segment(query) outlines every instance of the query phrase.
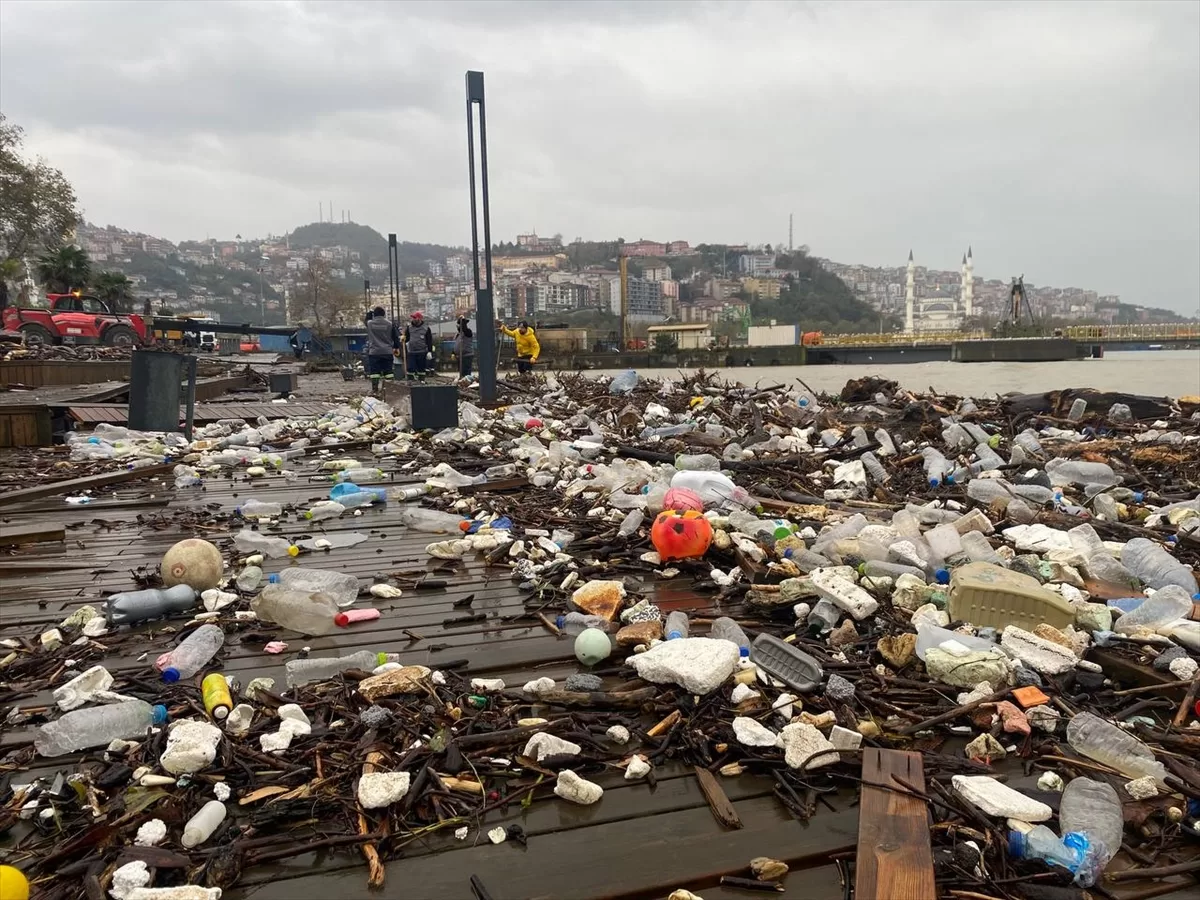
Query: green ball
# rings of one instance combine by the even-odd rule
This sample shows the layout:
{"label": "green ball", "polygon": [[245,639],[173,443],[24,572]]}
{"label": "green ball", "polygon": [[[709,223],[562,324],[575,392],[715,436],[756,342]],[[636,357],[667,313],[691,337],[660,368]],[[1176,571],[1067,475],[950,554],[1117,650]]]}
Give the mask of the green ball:
{"label": "green ball", "polygon": [[991,449],[995,449],[1000,446],[1001,442],[1001,435],[997,434],[989,437],[988,444]]}
{"label": "green ball", "polygon": [[609,657],[612,652],[612,644],[608,634],[598,628],[587,628],[576,637],[574,651],[578,660],[585,666],[593,666]]}

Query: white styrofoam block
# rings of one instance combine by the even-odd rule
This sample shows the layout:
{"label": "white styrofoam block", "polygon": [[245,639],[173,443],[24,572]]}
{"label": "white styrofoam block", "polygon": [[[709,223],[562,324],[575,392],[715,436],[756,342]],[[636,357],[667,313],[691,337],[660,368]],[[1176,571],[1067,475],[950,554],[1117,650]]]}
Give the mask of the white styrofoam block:
{"label": "white styrofoam block", "polygon": [[955,775],[952,779],[953,788],[962,798],[989,815],[1002,818],[1013,818],[1035,824],[1049,819],[1054,814],[1049,806],[1026,796],[989,776],[975,776]]}
{"label": "white styrofoam block", "polygon": [[408,772],[375,772],[364,774],[360,778],[357,791],[358,802],[365,809],[383,808],[402,799],[409,790],[411,777]]}
{"label": "white styrofoam block", "polygon": [[522,755],[540,762],[547,757],[564,756],[576,756],[582,752],[582,746],[550,734],[540,732],[530,737],[523,751]]}
{"label": "white styrofoam block", "polygon": [[118,900],[126,900],[132,891],[138,888],[147,886],[150,882],[150,874],[146,863],[140,859],[121,866],[114,871],[109,891],[110,895]]}
{"label": "white styrofoam block", "polygon": [[165,770],[175,775],[195,773],[205,768],[214,761],[217,748],[222,736],[221,730],[209,723],[195,720],[176,722],[169,731],[166,748],[159,762]]}
{"label": "white styrofoam block", "polygon": [[748,746],[775,747],[779,745],[779,736],[753,718],[745,717],[735,717],[732,724],[735,735],[739,743]]}
{"label": "white styrofoam block", "polygon": [[641,678],[652,683],[675,683],[694,694],[707,694],[726,681],[733,672],[739,657],[738,646],[729,641],[699,637],[667,640],[628,660]]}
{"label": "white styrofoam block", "polygon": [[637,780],[645,777],[651,771],[652,767],[645,757],[641,755],[634,755],[627,766],[624,776],[625,780]]}
{"label": "white styrofoam block", "polygon": [[840,761],[840,757],[834,745],[822,735],[815,726],[805,723],[792,723],[783,728],[780,735],[780,740],[785,750],[785,761],[790,768],[803,767],[808,770],[836,764]]}
{"label": "white styrofoam block", "polygon": [[606,730],[606,736],[616,744],[623,745],[629,741],[631,736],[629,731],[625,726],[615,725]]}
{"label": "white styrofoam block", "polygon": [[570,770],[561,770],[558,775],[554,791],[555,794],[564,799],[582,805],[589,805],[600,800],[604,792],[600,786],[582,778]]}
{"label": "white styrofoam block", "polygon": [[1001,646],[1006,652],[1026,665],[1044,675],[1058,675],[1069,671],[1075,667],[1078,661],[1074,653],[1068,648],[1045,639],[1014,625],[1009,625],[1004,630],[1001,637]]}
{"label": "white styrofoam block", "polygon": [[849,580],[832,574],[826,570],[817,569],[812,572],[810,576],[813,587],[820,595],[847,612],[856,620],[861,620],[875,613],[878,608],[878,601],[863,589]]}

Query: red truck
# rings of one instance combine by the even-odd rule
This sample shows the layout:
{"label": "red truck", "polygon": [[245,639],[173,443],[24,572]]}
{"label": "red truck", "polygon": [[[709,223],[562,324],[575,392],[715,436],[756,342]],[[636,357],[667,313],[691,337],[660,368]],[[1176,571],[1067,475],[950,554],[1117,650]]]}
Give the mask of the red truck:
{"label": "red truck", "polygon": [[6,307],[3,311],[2,325],[4,330],[23,334],[27,341],[39,341],[46,344],[102,344],[112,346],[129,346],[148,343],[149,330],[146,321],[139,315],[121,315],[114,313],[106,302],[95,296],[74,292],[47,294],[48,307]]}

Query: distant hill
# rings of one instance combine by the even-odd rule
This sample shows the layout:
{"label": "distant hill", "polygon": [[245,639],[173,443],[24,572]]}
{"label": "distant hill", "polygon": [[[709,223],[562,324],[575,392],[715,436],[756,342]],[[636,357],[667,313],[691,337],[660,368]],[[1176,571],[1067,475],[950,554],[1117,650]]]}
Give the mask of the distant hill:
{"label": "distant hill", "polygon": [[[322,222],[303,225],[293,230],[289,235],[289,244],[294,249],[319,248],[341,245],[361,254],[364,265],[371,262],[387,262],[387,238],[372,227],[355,223],[334,223]],[[466,252],[464,248],[405,241],[399,241],[397,247],[397,253],[402,274],[426,273],[428,260],[442,260],[457,253]]]}

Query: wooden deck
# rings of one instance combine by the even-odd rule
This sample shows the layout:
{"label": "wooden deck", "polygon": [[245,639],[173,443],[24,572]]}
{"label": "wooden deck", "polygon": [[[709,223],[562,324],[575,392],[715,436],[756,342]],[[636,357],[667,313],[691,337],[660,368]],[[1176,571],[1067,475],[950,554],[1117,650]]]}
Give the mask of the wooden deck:
{"label": "wooden deck", "polygon": [[[808,825],[793,820],[774,797],[770,780],[748,776],[720,780],[744,827],[730,831],[715,821],[690,766],[661,766],[656,787],[624,781],[617,769],[598,778],[607,791],[598,805],[582,807],[555,800],[494,810],[472,826],[465,842],[443,832],[407,845],[386,867],[386,885],[369,892],[366,867],[357,848],[316,851],[249,870],[226,900],[338,900],[469,898],[473,874],[495,900],[598,898],[661,898],[684,886],[709,900],[755,895],[717,886],[722,874],[744,875],[753,856],[774,856],[792,865],[782,897],[823,900],[846,897],[831,855],[853,857],[860,828],[856,792],[832,795],[833,811],[820,807]],[[91,506],[67,506],[58,495],[0,505],[0,527],[45,532],[64,527],[65,542],[30,545],[0,558],[0,633],[35,635],[86,603],[97,604],[107,593],[131,588],[130,571],[157,564],[164,550],[183,537],[200,536],[221,543],[241,526],[235,519],[195,529],[181,524],[204,506],[223,515],[248,498],[305,504],[326,497],[329,484],[225,478],[176,493],[168,474],[114,486]],[[440,667],[464,660],[470,673],[503,677],[510,686],[544,674],[559,679],[577,670],[570,639],[553,637],[543,626],[508,620],[526,609],[508,571],[472,559],[453,569],[446,588],[378,602],[382,618],[329,636],[290,640],[292,651],[308,645],[315,656],[364,649],[399,652],[404,662]],[[431,536],[410,533],[398,523],[399,503],[319,526],[288,524],[281,531],[289,536],[358,531],[370,536],[358,546],[302,557],[305,564],[342,570],[367,580],[384,573],[415,574],[438,567],[423,551]],[[144,633],[109,641],[114,651],[101,661],[114,673],[145,673],[168,638]],[[241,677],[272,676],[282,688],[284,656],[267,656],[230,635],[226,642],[223,672]],[[521,823],[529,844],[489,844],[484,833],[491,827]],[[684,590],[661,594],[665,608],[707,608],[708,600]],[[454,603],[474,594],[472,609],[487,618],[461,627],[444,622],[465,612]],[[30,741],[28,731],[0,728],[0,755]],[[66,761],[37,761],[21,778],[58,771]],[[18,698],[21,706],[43,705],[52,699],[47,692]],[[267,560],[266,572],[280,571],[290,560]],[[1122,886],[1119,897],[1142,896],[1133,884]],[[234,817],[246,813],[231,803]]]}

